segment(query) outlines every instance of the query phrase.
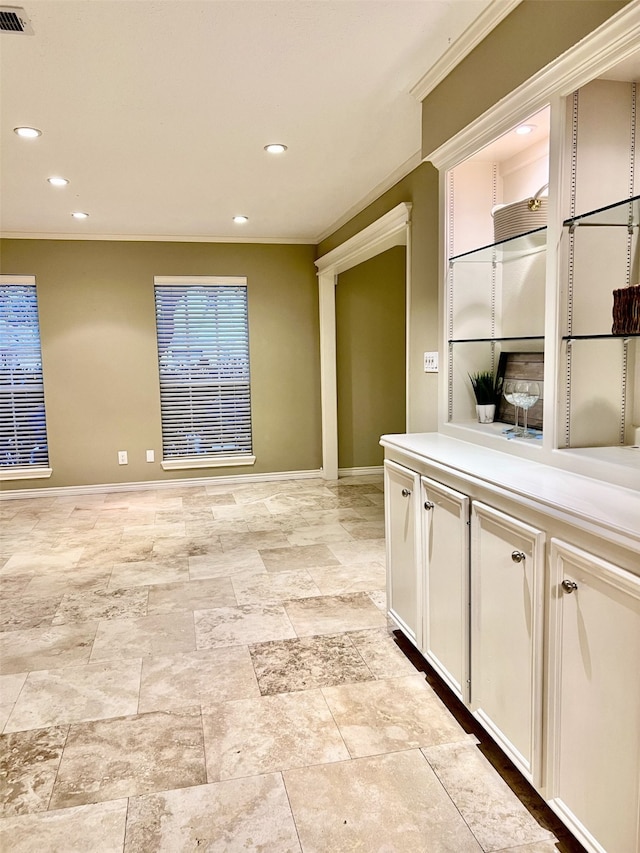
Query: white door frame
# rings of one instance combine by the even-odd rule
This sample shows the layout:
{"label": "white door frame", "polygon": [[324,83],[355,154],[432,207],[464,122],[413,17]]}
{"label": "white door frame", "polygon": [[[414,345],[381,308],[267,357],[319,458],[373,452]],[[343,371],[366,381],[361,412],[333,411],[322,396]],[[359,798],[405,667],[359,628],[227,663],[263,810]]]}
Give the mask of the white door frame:
{"label": "white door frame", "polygon": [[408,367],[410,300],[410,224],[411,204],[403,202],[357,234],[315,261],[318,277],[319,297],[322,431],[322,475],[327,480],[338,480],[338,442],[335,289],[339,274],[397,245],[406,245],[406,304],[405,313],[406,335],[405,370],[407,424],[409,407],[408,390]]}

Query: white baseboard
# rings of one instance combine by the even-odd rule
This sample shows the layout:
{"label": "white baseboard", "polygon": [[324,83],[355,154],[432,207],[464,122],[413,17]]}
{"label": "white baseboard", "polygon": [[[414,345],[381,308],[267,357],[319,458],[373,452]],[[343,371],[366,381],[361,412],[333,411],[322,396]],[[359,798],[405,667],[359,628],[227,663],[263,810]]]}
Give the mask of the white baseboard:
{"label": "white baseboard", "polygon": [[371,466],[369,467],[339,468],[338,473],[339,477],[356,476],[378,475],[382,475],[384,471],[383,466]]}
{"label": "white baseboard", "polygon": [[218,477],[199,478],[184,478],[170,480],[76,486],[54,487],[35,489],[17,489],[0,493],[0,501],[16,499],[69,496],[131,491],[142,491],[156,489],[169,489],[178,487],[193,486],[229,485],[256,482],[260,482],[323,478],[323,469],[303,471],[279,472],[256,474],[242,474]]}

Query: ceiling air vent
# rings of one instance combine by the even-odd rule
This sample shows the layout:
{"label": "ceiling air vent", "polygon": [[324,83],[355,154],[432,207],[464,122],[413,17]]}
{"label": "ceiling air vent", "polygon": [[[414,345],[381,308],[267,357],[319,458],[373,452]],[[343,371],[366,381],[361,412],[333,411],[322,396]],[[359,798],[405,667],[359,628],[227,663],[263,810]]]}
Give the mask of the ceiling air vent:
{"label": "ceiling air vent", "polygon": [[10,6],[0,6],[0,32],[7,33],[24,34],[33,35],[33,30],[30,22],[23,8]]}

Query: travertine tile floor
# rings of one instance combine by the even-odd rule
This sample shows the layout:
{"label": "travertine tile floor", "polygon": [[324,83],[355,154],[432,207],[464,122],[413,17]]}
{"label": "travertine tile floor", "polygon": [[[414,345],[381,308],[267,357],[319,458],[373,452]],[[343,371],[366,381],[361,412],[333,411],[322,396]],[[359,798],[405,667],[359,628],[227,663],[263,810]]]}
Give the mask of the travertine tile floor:
{"label": "travertine tile floor", "polygon": [[383,500],[381,477],[365,477],[327,483],[317,480],[186,487],[0,502],[2,537],[0,556],[0,724],[2,747],[0,849],[11,853],[196,851],[296,853],[423,853],[490,851],[537,853],[575,849],[540,809],[526,809],[479,747],[472,727],[446,708],[427,675],[403,653],[385,618]]}

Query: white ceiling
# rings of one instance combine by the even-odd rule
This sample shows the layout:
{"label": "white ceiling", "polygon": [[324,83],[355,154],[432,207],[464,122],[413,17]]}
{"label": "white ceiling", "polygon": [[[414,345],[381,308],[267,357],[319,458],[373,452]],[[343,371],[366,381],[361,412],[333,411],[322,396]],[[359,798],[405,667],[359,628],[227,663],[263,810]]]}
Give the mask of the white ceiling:
{"label": "white ceiling", "polygon": [[[25,9],[35,35],[0,34],[1,115],[0,230],[7,235],[101,236],[298,241],[315,243],[420,160],[420,105],[409,90],[489,4],[489,0],[22,0],[9,0]],[[35,140],[18,139],[12,128],[22,125],[38,126],[43,135]],[[266,155],[263,145],[283,141],[289,150],[281,156]],[[69,178],[68,187],[55,189],[45,181],[52,174]],[[77,222],[70,215],[74,209],[89,212],[89,219]],[[241,227],[231,221],[234,214],[246,214],[250,221]]]}

